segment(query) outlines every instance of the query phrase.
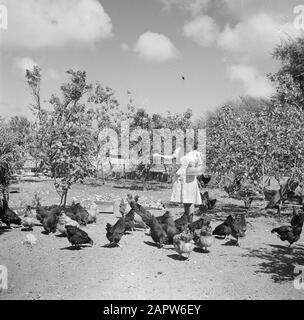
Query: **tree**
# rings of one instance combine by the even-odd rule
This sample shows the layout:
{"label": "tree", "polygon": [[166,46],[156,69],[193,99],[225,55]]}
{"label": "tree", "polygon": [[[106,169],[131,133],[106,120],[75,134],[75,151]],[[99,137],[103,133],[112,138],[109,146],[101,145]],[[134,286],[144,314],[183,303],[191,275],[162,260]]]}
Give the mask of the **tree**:
{"label": "tree", "polygon": [[274,74],[270,74],[269,76],[271,80],[276,86],[277,93],[275,97],[276,102],[287,107],[294,106],[300,109],[304,109],[304,61],[304,36],[295,39],[291,38],[284,41],[274,49],[273,54],[274,59],[278,61],[281,65],[281,68]]}
{"label": "tree", "polygon": [[0,144],[0,186],[1,196],[8,200],[8,185],[9,187],[11,177],[15,169],[18,169],[20,166],[21,154],[20,149],[17,143],[18,141],[18,136],[11,131],[9,127],[5,122],[1,121],[0,124],[0,137],[1,135]]}
{"label": "tree", "polygon": [[[60,197],[60,205],[65,206],[68,192],[74,182],[82,182],[85,177],[92,175],[94,171],[94,167],[92,163],[94,144],[92,137],[92,127],[93,115],[82,100],[86,101],[85,98],[92,86],[86,83],[86,73],[83,71],[78,71],[68,70],[67,73],[70,78],[69,82],[65,83],[61,86],[61,98],[53,94],[49,100],[50,108],[50,112],[40,107],[39,112],[44,115],[39,120],[40,130],[37,131],[37,139],[40,149],[37,153],[41,162],[41,167],[48,172],[53,179],[55,188]],[[29,71],[27,75],[28,82],[34,93],[35,88],[40,87],[41,75],[35,76]],[[36,101],[41,99],[34,94]]]}

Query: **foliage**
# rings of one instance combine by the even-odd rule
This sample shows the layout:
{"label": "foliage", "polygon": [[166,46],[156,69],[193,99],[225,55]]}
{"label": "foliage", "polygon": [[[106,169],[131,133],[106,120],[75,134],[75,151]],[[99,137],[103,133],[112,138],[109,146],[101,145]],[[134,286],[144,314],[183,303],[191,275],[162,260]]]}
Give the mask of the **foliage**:
{"label": "foliage", "polygon": [[5,122],[1,121],[0,124],[0,137],[1,135],[0,144],[0,186],[3,193],[8,186],[9,186],[11,177],[14,171],[20,167],[21,153],[20,148],[17,144],[18,140],[18,136],[11,131],[9,127]]}
{"label": "foliage", "polygon": [[[37,153],[41,162],[41,167],[48,172],[54,180],[54,184],[57,191],[61,198],[61,204],[65,205],[68,192],[72,184],[82,180],[93,173],[92,156],[94,146],[91,133],[93,114],[81,100],[92,88],[86,81],[86,73],[82,71],[76,71],[70,70],[66,72],[70,77],[69,82],[65,83],[61,86],[61,98],[53,94],[49,100],[50,106],[50,112],[40,107],[35,109],[38,115],[36,136],[39,143],[39,151]],[[41,80],[41,76],[33,75],[29,70],[27,74],[28,83],[34,93],[36,88],[40,87],[40,83],[35,82]]]}

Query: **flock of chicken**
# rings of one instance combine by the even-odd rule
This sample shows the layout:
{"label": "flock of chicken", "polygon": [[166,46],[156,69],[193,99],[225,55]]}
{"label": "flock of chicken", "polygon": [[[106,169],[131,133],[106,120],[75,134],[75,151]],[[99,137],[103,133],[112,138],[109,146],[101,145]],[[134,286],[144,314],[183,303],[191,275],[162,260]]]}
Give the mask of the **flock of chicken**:
{"label": "flock of chicken", "polygon": [[57,230],[62,236],[66,236],[69,241],[73,246],[78,247],[85,244],[89,244],[93,245],[93,242],[86,232],[80,228],[80,225],[87,225],[85,224],[96,222],[96,215],[97,211],[93,209],[91,210],[87,210],[78,203],[72,202],[71,206],[68,206],[63,209],[59,206],[54,205],[52,206],[41,206],[40,202],[37,198],[37,204],[34,211],[31,206],[27,206],[25,210],[24,215],[22,218],[18,216],[16,212],[9,208],[8,203],[6,199],[2,199],[2,204],[0,207],[0,220],[9,227],[11,224],[22,225],[24,231],[28,231],[33,230],[33,227],[39,222],[43,226],[45,234],[55,233]]}
{"label": "flock of chicken", "polygon": [[[216,199],[209,199],[209,194],[206,192],[201,194],[202,200],[202,204],[199,208],[197,213],[200,217],[193,222],[193,214],[189,215],[185,213],[179,218],[174,220],[171,213],[164,206],[165,214],[156,217],[143,206],[138,203],[139,197],[128,194],[125,202],[122,198],[119,208],[121,216],[115,224],[106,223],[106,236],[109,242],[108,247],[118,246],[123,235],[138,228],[146,229],[150,228],[150,236],[157,246],[161,248],[165,245],[173,245],[180,259],[184,253],[189,260],[190,253],[197,247],[202,251],[208,252],[208,248],[212,246],[214,237],[226,239],[231,236],[234,240],[235,245],[239,246],[239,239],[244,237],[247,229],[247,225],[245,214],[239,214],[234,216],[230,215],[212,231],[211,220],[205,213],[208,209],[212,209],[216,203]],[[71,205],[64,208],[57,206],[53,206],[45,207],[41,206],[39,199],[36,199],[36,205],[35,210],[28,205],[25,211],[24,215],[21,219],[14,211],[9,208],[7,201],[4,198],[0,207],[0,221],[10,227],[11,224],[22,225],[24,230],[32,230],[38,220],[44,228],[44,233],[49,234],[58,231],[62,236],[66,236],[68,240],[74,247],[78,247],[89,244],[93,246],[93,241],[89,236],[80,226],[90,223],[96,222],[97,207],[92,207],[88,210],[73,201]],[[304,219],[304,215],[302,209],[298,213],[293,206],[293,213],[290,225],[286,225],[273,229],[271,232],[278,235],[282,241],[288,241],[290,245],[299,240],[302,230]],[[127,211],[127,203],[130,207]]]}

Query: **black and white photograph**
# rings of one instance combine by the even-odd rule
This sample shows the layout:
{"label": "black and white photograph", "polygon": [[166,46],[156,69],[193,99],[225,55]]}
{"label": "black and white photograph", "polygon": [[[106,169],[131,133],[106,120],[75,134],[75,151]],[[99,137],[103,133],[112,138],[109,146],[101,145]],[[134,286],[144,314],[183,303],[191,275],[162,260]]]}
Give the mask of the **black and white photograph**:
{"label": "black and white photograph", "polygon": [[[104,317],[150,315],[203,315],[203,302],[235,300],[304,300],[304,236],[302,232],[304,220],[304,0],[4,0],[0,0],[0,300],[55,300],[108,301],[107,308],[100,307],[99,314]],[[115,303],[132,300],[132,307],[118,307]],[[136,306],[136,301],[146,301],[145,311]],[[166,305],[154,305],[148,301],[169,301]],[[71,310],[77,314],[77,304]]]}

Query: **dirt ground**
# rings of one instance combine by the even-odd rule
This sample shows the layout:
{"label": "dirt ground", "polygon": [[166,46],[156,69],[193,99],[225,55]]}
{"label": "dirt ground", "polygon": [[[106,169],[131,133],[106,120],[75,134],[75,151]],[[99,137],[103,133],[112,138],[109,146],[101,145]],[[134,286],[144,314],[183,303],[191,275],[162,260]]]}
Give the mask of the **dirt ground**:
{"label": "dirt ground", "polygon": [[[38,238],[37,243],[31,247],[22,244],[28,233],[17,228],[0,231],[0,265],[5,265],[8,269],[8,290],[0,292],[0,299],[157,299],[304,299],[304,290],[295,290],[293,283],[295,265],[304,265],[304,253],[303,236],[294,246],[293,250],[288,249],[288,245],[269,232],[273,227],[284,223],[276,218],[262,214],[261,207],[264,204],[256,202],[247,219],[250,224],[245,238],[241,240],[240,247],[232,246],[229,241],[215,239],[209,253],[192,252],[189,260],[179,260],[172,245],[158,250],[145,230],[136,231],[124,236],[121,241],[121,248],[104,248],[108,242],[105,233],[105,224],[116,222],[118,214],[98,214],[97,223],[83,228],[94,241],[93,247],[86,247],[80,250],[71,250],[67,239],[53,235],[41,234],[42,227],[37,226],[32,233]],[[21,194],[11,194],[10,207],[17,207],[31,202],[34,194],[38,190],[44,204],[58,203],[58,199],[51,182],[28,183],[21,183]],[[80,201],[96,195],[119,199],[131,190],[111,186],[75,185],[68,196],[75,197]],[[217,190],[210,190],[211,195],[216,196],[218,200],[216,208],[211,214],[213,227],[220,223],[228,215],[242,206],[241,202],[229,199]],[[161,189],[156,191],[130,191],[146,201],[170,200],[170,189]],[[171,209],[176,217],[182,214],[182,208]],[[152,210],[155,215],[163,214],[161,210]]]}

